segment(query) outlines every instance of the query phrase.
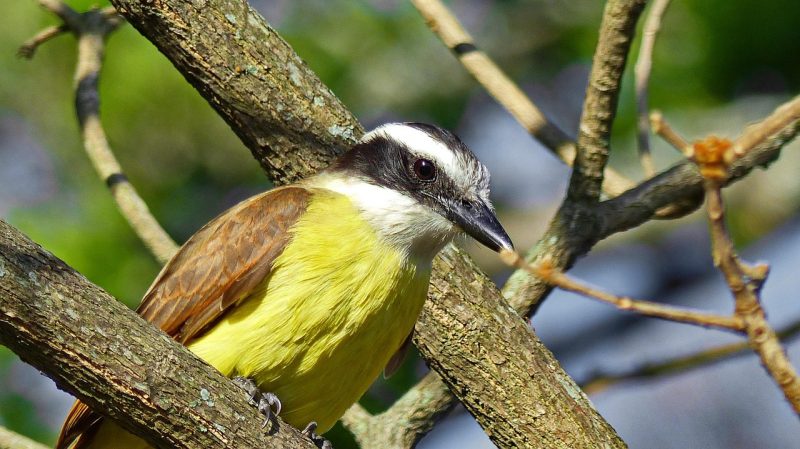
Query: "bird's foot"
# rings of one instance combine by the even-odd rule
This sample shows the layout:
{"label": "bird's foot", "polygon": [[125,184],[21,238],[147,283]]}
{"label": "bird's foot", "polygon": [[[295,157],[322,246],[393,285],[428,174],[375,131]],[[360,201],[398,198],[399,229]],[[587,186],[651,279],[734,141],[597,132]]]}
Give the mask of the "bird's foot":
{"label": "bird's foot", "polygon": [[233,382],[247,393],[249,402],[258,409],[259,412],[265,416],[265,420],[262,426],[262,428],[267,426],[275,416],[279,415],[282,407],[281,402],[275,394],[270,392],[265,393],[260,390],[253,379],[238,376],[233,378]]}
{"label": "bird's foot", "polygon": [[318,448],[323,449],[333,449],[332,444],[326,439],[316,434],[317,422],[312,421],[302,430],[302,434],[308,437]]}

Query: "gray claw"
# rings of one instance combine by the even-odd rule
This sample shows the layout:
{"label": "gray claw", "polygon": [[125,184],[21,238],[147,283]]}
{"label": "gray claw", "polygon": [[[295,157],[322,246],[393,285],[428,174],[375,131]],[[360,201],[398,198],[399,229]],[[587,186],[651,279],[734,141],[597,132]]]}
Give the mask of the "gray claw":
{"label": "gray claw", "polygon": [[261,393],[258,387],[253,379],[237,376],[232,379],[234,383],[241,388],[247,393],[249,402],[254,406],[258,405],[256,399]]}
{"label": "gray claw", "polygon": [[282,404],[278,397],[274,393],[268,392],[262,394],[262,400],[266,400],[272,408],[274,405],[274,413],[276,416],[279,415],[282,409]]}
{"label": "gray claw", "polygon": [[[259,412],[265,416],[266,418],[262,425],[262,429],[268,425],[273,417],[279,415],[282,407],[281,402],[275,394],[271,393],[262,393],[257,406]],[[273,412],[273,406],[275,409]]]}
{"label": "gray claw", "polygon": [[280,414],[282,408],[282,404],[276,395],[270,392],[262,393],[253,379],[238,376],[233,378],[233,382],[245,391],[248,396],[248,401],[258,409],[258,411],[266,417],[264,422],[262,428],[266,427],[274,417]]}
{"label": "gray claw", "polygon": [[317,424],[316,422],[312,421],[300,432],[310,439],[318,448],[323,449],[333,449],[332,444],[328,440],[323,438],[316,434]]}

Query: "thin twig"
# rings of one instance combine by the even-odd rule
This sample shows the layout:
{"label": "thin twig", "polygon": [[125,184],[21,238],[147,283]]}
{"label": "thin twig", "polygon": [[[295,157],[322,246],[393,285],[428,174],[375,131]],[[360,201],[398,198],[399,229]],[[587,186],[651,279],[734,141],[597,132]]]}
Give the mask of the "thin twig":
{"label": "thin twig", "polygon": [[[440,0],[410,0],[424,18],[428,26],[455,55],[469,73],[532,135],[558,156],[562,161],[571,166],[575,156],[575,143],[566,133],[546,118],[542,112],[532,101],[485,52],[481,51],[475,44],[473,39],[450,10]],[[632,187],[633,183],[615,170],[606,168],[604,191],[608,196],[613,197]]]}
{"label": "thin twig", "polygon": [[650,116],[650,122],[654,133],[658,135],[682,154],[688,157],[691,150],[691,145],[673,129],[666,120],[660,111],[654,111]]}
{"label": "thin twig", "polygon": [[633,312],[641,315],[668,320],[733,331],[740,331],[744,329],[744,324],[740,318],[716,315],[677,308],[653,302],[633,299],[628,297],[621,297],[592,288],[573,279],[562,272],[545,263],[529,264],[515,251],[505,250],[500,254],[505,263],[512,267],[525,270],[529,273],[542,279],[551,285],[611,304],[620,309]]}
{"label": "thin twig", "polygon": [[31,59],[40,45],[60,35],[69,30],[69,28],[64,24],[59,24],[61,25],[47,27],[28,40],[20,46],[17,52],[17,56],[27,59]]}
{"label": "thin twig", "polygon": [[[691,354],[659,362],[645,364],[628,371],[617,373],[596,373],[581,383],[583,390],[588,394],[595,394],[615,385],[628,380],[657,379],[672,375],[680,374],[746,354],[752,354],[750,342],[744,341],[715,347]],[[777,332],[780,341],[787,342],[792,340],[800,335],[800,320]]]}
{"label": "thin twig", "polygon": [[[712,244],[712,253],[715,264],[723,274],[735,301],[735,314],[744,324],[750,345],[759,356],[764,367],[781,389],[796,413],[800,414],[800,379],[788,358],[775,332],[768,323],[758,295],[768,269],[763,267],[759,269],[745,266],[736,253],[725,224],[724,209],[721,192],[722,178],[716,178],[707,174],[706,189],[707,206]],[[761,273],[756,279],[750,278],[747,273]],[[714,174],[713,170],[706,173]]]}
{"label": "thin twig", "polygon": [[430,28],[457,57],[467,70],[491,95],[497,99],[526,130],[556,152],[563,161],[570,161],[574,156],[571,139],[555,125],[549,122],[544,115],[522,91],[485,53],[477,48],[473,39],[444,4],[437,0],[411,0],[412,4],[416,7]]}
{"label": "thin twig", "polygon": [[800,96],[793,97],[793,99],[777,108],[772,114],[760,122],[746,128],[744,132],[733,144],[733,153],[736,158],[741,157],[753,148],[780,130],[794,122],[800,121]]}
{"label": "thin twig", "polygon": [[[76,110],[86,152],[99,175],[109,188],[122,214],[140,238],[160,263],[166,263],[177,250],[177,246],[155,219],[147,206],[127,179],[109,145],[99,117],[99,101],[98,84],[104,51],[105,39],[122,23],[122,19],[115,13],[113,8],[94,9],[83,13],[78,13],[62,2],[53,0],[40,0],[41,5],[56,14],[64,20],[64,27],[78,36],[78,60],[75,72]],[[37,40],[37,45],[47,40],[40,37],[44,33],[40,33],[30,42]]]}
{"label": "thin twig", "polygon": [[649,83],[652,66],[653,51],[657,35],[661,25],[661,21],[671,0],[656,0],[651,7],[645,23],[640,50],[635,67],[635,86],[637,101],[638,123],[638,140],[640,161],[647,178],[652,177],[656,171],[653,161],[649,142],[650,128],[648,98]]}

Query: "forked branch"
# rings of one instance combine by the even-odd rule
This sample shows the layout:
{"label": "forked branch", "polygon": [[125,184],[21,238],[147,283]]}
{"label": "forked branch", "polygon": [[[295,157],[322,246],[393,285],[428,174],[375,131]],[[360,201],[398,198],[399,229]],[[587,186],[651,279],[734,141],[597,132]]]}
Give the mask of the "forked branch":
{"label": "forked branch", "polygon": [[123,216],[150,251],[161,264],[167,263],[178,247],[156,220],[143,200],[124,174],[107,140],[100,118],[98,85],[106,38],[124,22],[113,8],[93,9],[83,13],[78,13],[59,0],[39,0],[42,6],[60,17],[65,22],[59,26],[47,28],[21,47],[19,53],[31,57],[38,46],[66,30],[76,34],[78,41],[78,60],[75,71],[76,111],[86,152],[101,179],[108,187]]}

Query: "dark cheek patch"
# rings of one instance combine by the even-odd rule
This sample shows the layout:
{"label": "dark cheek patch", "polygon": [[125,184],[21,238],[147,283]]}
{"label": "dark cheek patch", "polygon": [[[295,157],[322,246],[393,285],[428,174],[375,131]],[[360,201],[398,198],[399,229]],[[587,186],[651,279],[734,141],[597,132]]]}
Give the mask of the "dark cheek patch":
{"label": "dark cheek patch", "polygon": [[[377,135],[366,142],[359,143],[341,157],[330,169],[346,172],[364,178],[377,185],[397,190],[404,193],[441,214],[447,217],[449,208],[448,201],[455,201],[463,195],[454,182],[437,163],[437,175],[435,181],[421,182],[414,174],[413,164],[418,158],[404,144],[381,135]],[[467,164],[480,164],[468,148],[452,133],[430,125],[415,123],[407,123],[406,125],[425,132],[433,138],[443,143],[454,152]]]}

